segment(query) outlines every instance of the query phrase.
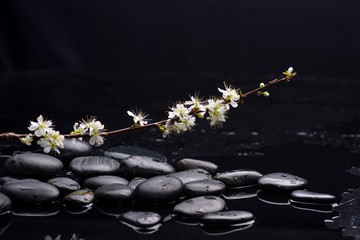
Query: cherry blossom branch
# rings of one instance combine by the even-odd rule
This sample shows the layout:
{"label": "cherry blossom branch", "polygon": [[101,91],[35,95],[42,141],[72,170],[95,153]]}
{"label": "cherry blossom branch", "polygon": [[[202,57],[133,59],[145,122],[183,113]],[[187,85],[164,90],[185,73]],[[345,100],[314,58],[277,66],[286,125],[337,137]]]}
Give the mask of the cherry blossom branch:
{"label": "cherry blossom branch", "polygon": [[102,123],[93,118],[74,124],[74,130],[69,134],[62,135],[53,129],[52,121],[44,119],[42,115],[37,118],[37,122],[31,121],[28,129],[35,134],[20,134],[12,132],[0,133],[0,139],[8,139],[17,138],[27,145],[31,145],[34,138],[38,139],[37,144],[44,148],[44,152],[48,153],[54,151],[60,154],[59,148],[63,148],[63,142],[65,138],[77,138],[88,137],[90,144],[102,145],[104,141],[103,137],[115,135],[122,133],[143,129],[155,127],[159,128],[163,133],[163,137],[166,137],[173,133],[180,133],[188,130],[192,130],[195,125],[195,117],[203,118],[206,113],[210,115],[205,119],[210,120],[210,126],[222,126],[222,123],[226,121],[228,109],[230,111],[230,106],[234,108],[238,107],[238,102],[243,103],[245,98],[256,94],[268,97],[270,93],[263,91],[273,85],[283,82],[289,82],[296,74],[291,66],[287,71],[283,73],[285,77],[267,82],[267,84],[261,83],[259,87],[243,94],[240,89],[235,89],[231,86],[225,84],[225,90],[217,88],[222,94],[222,98],[211,98],[204,101],[196,95],[191,97],[191,101],[187,101],[183,103],[179,103],[168,112],[168,119],[162,120],[152,123],[146,121],[147,114],[141,111],[136,112],[132,111],[127,112],[129,116],[133,117],[134,125],[124,128],[111,131],[105,131]]}

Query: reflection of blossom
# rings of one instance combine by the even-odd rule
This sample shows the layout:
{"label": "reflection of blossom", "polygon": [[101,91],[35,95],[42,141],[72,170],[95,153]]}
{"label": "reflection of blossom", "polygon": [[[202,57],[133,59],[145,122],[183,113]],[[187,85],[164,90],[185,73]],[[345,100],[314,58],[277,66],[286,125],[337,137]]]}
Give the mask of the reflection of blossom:
{"label": "reflection of blossom", "polygon": [[52,121],[50,120],[44,120],[42,115],[41,115],[37,118],[37,122],[30,121],[30,126],[27,128],[31,131],[35,131],[35,135],[38,137],[44,136],[48,132],[51,130],[52,130]]}
{"label": "reflection of blossom", "polygon": [[149,115],[143,112],[141,111],[143,110],[139,110],[139,112],[135,113],[137,112],[131,111],[127,111],[127,114],[132,117],[133,117],[133,120],[135,124],[135,126],[139,126],[137,125],[143,126],[147,124],[148,123],[145,118]]}

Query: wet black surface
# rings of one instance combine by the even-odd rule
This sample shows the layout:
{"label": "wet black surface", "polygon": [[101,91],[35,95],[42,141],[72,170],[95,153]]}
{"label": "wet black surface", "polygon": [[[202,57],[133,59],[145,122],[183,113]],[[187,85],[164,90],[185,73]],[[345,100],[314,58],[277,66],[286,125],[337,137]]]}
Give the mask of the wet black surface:
{"label": "wet black surface", "polygon": [[[254,169],[264,174],[275,172],[287,172],[309,180],[308,190],[332,194],[341,199],[340,194],[348,189],[359,187],[359,177],[348,173],[346,170],[360,166],[359,125],[360,115],[359,108],[360,100],[357,96],[360,81],[356,79],[324,79],[301,75],[288,84],[280,85],[269,90],[272,97],[266,99],[256,97],[247,99],[244,105],[230,112],[228,120],[222,129],[211,129],[205,121],[200,121],[194,133],[188,133],[168,139],[162,139],[161,134],[155,129],[133,132],[109,138],[99,152],[120,145],[136,146],[149,149],[165,155],[170,163],[174,164],[182,158],[194,158],[213,162],[219,165],[219,172],[235,169]],[[245,91],[250,90],[275,76],[264,75],[261,79],[251,80],[251,76],[211,75],[161,75],[132,75],[80,74],[41,72],[24,74],[1,74],[0,98],[2,105],[0,131],[10,131],[25,132],[30,119],[34,119],[41,113],[55,121],[56,129],[65,132],[71,131],[73,123],[88,115],[96,115],[109,130],[131,125],[131,119],[126,115],[126,111],[134,107],[143,108],[155,120],[164,118],[167,107],[177,100],[186,100],[188,95],[198,91],[206,96],[217,93],[217,88],[226,80]],[[174,220],[164,221],[159,229],[152,234],[142,235],[120,222],[115,216],[133,208],[126,205],[119,208],[107,210],[108,215],[104,214],[96,205],[80,214],[74,214],[82,211],[67,211],[62,207],[58,214],[46,217],[1,216],[0,224],[3,229],[2,239],[43,239],[45,235],[56,236],[60,233],[64,239],[69,239],[74,232],[88,239],[128,239],[168,239],[170,235],[174,239],[316,239],[345,239],[341,235],[341,231],[328,229],[324,223],[324,219],[330,219],[338,213],[322,213],[297,209],[289,205],[270,204],[253,197],[230,200],[226,200],[228,210],[245,210],[253,213],[256,221],[250,228],[236,229],[226,235],[209,236],[209,232],[197,225],[182,224]],[[15,142],[1,142],[0,153],[7,155],[15,151],[31,150]],[[164,217],[171,213],[172,205],[151,207],[137,206],[133,207],[160,213]],[[213,229],[213,232],[229,231]],[[1,175],[5,174],[1,167]]]}

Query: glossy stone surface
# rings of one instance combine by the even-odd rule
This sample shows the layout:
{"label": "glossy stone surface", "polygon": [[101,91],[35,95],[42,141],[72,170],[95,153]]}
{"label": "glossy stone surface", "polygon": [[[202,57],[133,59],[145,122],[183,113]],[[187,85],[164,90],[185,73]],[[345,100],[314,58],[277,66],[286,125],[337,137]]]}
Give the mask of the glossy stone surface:
{"label": "glossy stone surface", "polygon": [[158,203],[162,203],[174,201],[180,197],[183,191],[183,184],[178,178],[167,176],[157,176],[149,179],[145,181],[138,185],[135,191],[136,198],[140,200],[145,202]]}
{"label": "glossy stone surface", "polygon": [[189,199],[176,205],[174,208],[174,213],[185,217],[194,218],[199,218],[206,214],[210,213],[219,212],[225,209],[226,205],[225,201],[222,199],[218,197],[212,196],[201,196],[203,197],[198,197]]}
{"label": "glossy stone surface", "polygon": [[27,203],[38,203],[49,202],[54,200],[58,198],[60,193],[58,189],[52,185],[47,183],[41,182],[37,180],[33,179],[27,179],[25,180],[20,180],[7,182],[2,185],[1,190],[4,194],[8,196],[12,201],[15,201]]}
{"label": "glossy stone surface", "polygon": [[231,188],[244,187],[253,185],[257,184],[258,179],[263,175],[257,171],[253,170],[245,170],[241,169],[239,170],[234,170],[220,173],[216,174],[214,178],[221,181],[226,184],[226,186]]}
{"label": "glossy stone surface", "polygon": [[70,170],[76,175],[82,177],[90,177],[100,175],[108,175],[117,174],[119,171],[120,164],[115,160],[107,157],[99,156],[88,156],[84,157],[79,157],[72,160],[69,165]]}
{"label": "glossy stone surface", "polygon": [[147,228],[155,225],[161,222],[162,218],[160,215],[154,212],[148,212],[134,211],[130,211],[120,215],[120,219],[135,226],[143,228]]}
{"label": "glossy stone surface", "polygon": [[336,197],[333,195],[322,193],[308,191],[302,190],[296,190],[291,193],[290,198],[291,200],[308,203],[328,204],[331,204],[336,202]]}
{"label": "glossy stone surface", "polygon": [[12,204],[11,200],[6,195],[2,193],[0,193],[0,214],[1,214],[11,209]]}
{"label": "glossy stone surface", "polygon": [[92,189],[94,189],[94,190],[100,187],[105,185],[112,184],[116,183],[126,185],[129,183],[126,179],[117,176],[107,175],[100,175],[102,176],[97,176],[86,179],[84,182],[85,187]]}
{"label": "glossy stone surface", "polygon": [[198,181],[212,178],[212,175],[207,171],[203,169],[199,168],[195,169],[191,169],[183,171],[172,173],[168,175],[179,179],[184,183],[182,184],[186,184],[190,182]]}
{"label": "glossy stone surface", "polygon": [[201,168],[207,170],[209,173],[214,174],[216,173],[218,169],[218,165],[208,161],[199,160],[195,159],[186,158],[181,160],[177,163],[178,168],[181,170],[185,170],[197,168]]}
{"label": "glossy stone surface", "polygon": [[166,156],[163,155],[157,152],[147,149],[134,146],[119,146],[111,148],[104,153],[105,156],[113,158],[119,161],[121,161],[131,156],[140,156],[149,157],[161,160],[161,161],[165,161],[167,160]]}
{"label": "glossy stone surface", "polygon": [[65,161],[69,161],[77,157],[86,156],[88,156],[92,154],[93,148],[87,141],[83,141],[76,139],[65,139],[63,143],[64,143],[64,148],[59,149],[61,153],[59,156],[60,159]]}
{"label": "glossy stone surface", "polygon": [[133,194],[133,190],[129,187],[126,185],[118,183],[114,183],[112,184],[108,184],[100,187],[94,192],[95,198],[96,200],[101,201],[117,202],[128,201],[132,198]]}
{"label": "glossy stone surface", "polygon": [[226,185],[222,182],[214,179],[206,179],[204,180],[196,181],[188,183],[184,185],[184,192],[189,196],[195,197],[197,196],[214,195],[218,195],[222,194],[225,190]]}
{"label": "glossy stone surface", "polygon": [[136,177],[134,178],[130,181],[128,185],[131,189],[135,190],[138,185],[148,179],[144,178],[138,177]]}
{"label": "glossy stone surface", "polygon": [[168,163],[154,158],[141,156],[132,156],[122,161],[120,168],[121,175],[126,178],[131,179],[135,177],[142,177],[147,178],[159,175],[163,175],[171,173],[175,171],[174,167]]}
{"label": "glossy stone surface", "polygon": [[56,177],[58,178],[53,178],[48,180],[47,183],[48,183],[56,187],[60,190],[61,193],[67,193],[81,189],[79,183],[67,177]]}
{"label": "glossy stone surface", "polygon": [[304,189],[306,188],[308,184],[307,180],[297,176],[288,173],[284,173],[278,172],[277,173],[273,173],[267,174],[259,178],[258,182],[259,188],[260,188],[265,191],[270,191],[288,194],[292,192],[292,191]]}
{"label": "glossy stone surface", "polygon": [[253,214],[247,211],[225,211],[221,212],[211,213],[205,215],[201,218],[201,222],[206,224],[215,225],[230,225],[244,223],[248,222],[254,219],[254,218]]}
{"label": "glossy stone surface", "polygon": [[6,169],[14,176],[29,177],[37,177],[52,176],[54,175],[63,169],[63,163],[58,159],[49,155],[36,153],[25,153],[21,154],[18,154],[11,157],[6,160],[5,165]]}
{"label": "glossy stone surface", "polygon": [[84,206],[89,204],[93,202],[94,198],[94,195],[92,191],[84,189],[83,189],[72,192],[64,197],[64,202],[69,205]]}

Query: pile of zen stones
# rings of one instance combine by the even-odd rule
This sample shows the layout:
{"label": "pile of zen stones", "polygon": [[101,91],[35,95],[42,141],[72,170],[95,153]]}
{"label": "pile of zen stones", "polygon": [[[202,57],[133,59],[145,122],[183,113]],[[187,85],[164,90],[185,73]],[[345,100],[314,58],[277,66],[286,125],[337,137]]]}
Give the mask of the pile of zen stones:
{"label": "pile of zen stones", "polygon": [[[195,221],[204,226],[214,227],[218,226],[249,227],[255,223],[255,216],[250,212],[237,209],[228,209],[225,200],[235,198],[246,198],[243,192],[239,195],[229,193],[232,189],[252,187],[256,186],[255,196],[264,201],[273,202],[273,196],[283,196],[276,199],[284,199],[284,203],[291,203],[294,207],[315,209],[326,212],[331,211],[336,202],[336,198],[332,195],[307,191],[308,180],[286,173],[272,173],[264,175],[254,170],[237,169],[224,172],[218,172],[218,166],[212,162],[187,158],[179,161],[173,165],[169,164],[164,156],[154,152],[138,148],[121,146],[109,149],[101,156],[93,156],[93,148],[87,142],[66,140],[64,148],[58,158],[40,153],[19,153],[7,158],[4,165],[9,175],[0,177],[0,213],[19,215],[21,211],[17,206],[28,206],[33,209],[45,209],[49,206],[64,207],[68,210],[79,213],[85,211],[93,206],[111,206],[115,208],[119,206],[127,206],[127,211],[121,211],[116,215],[121,222],[142,233],[150,233],[157,230],[164,222],[174,219],[181,221]],[[159,213],[159,206],[172,206],[167,213]]]}

